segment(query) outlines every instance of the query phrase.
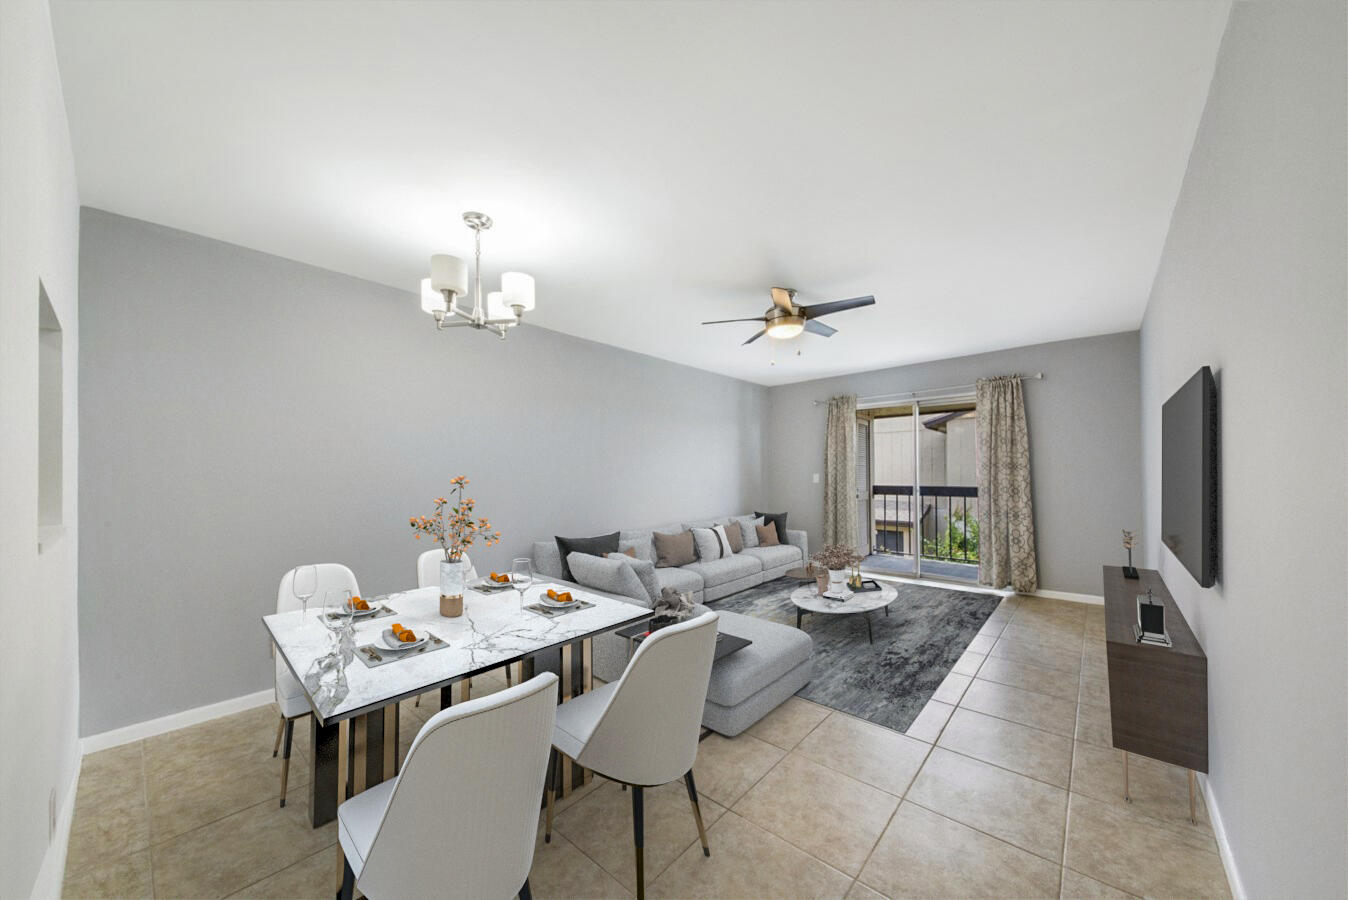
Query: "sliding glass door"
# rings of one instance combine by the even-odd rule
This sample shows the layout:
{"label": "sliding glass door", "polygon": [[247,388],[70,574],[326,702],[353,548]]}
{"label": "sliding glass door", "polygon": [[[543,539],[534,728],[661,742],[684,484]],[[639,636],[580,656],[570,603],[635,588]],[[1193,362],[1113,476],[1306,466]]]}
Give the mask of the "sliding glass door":
{"label": "sliding glass door", "polygon": [[959,398],[863,410],[858,413],[858,504],[862,538],[868,555],[864,567],[876,572],[976,581],[978,558],[978,502],[975,463],[976,421],[972,399]]}

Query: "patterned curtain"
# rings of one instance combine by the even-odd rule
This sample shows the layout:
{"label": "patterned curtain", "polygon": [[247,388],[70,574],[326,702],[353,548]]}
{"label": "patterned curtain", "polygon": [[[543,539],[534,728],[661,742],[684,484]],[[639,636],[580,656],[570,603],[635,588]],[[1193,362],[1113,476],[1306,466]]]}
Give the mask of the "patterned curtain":
{"label": "patterned curtain", "polygon": [[976,381],[978,463],[979,583],[998,588],[1010,584],[1017,592],[1031,592],[1037,589],[1037,569],[1031,488],[1029,442],[1020,376],[1003,376]]}
{"label": "patterned curtain", "polygon": [[834,398],[829,401],[826,436],[826,454],[824,478],[824,497],[823,540],[825,545],[838,544],[851,548],[857,546],[856,473],[856,421],[857,399],[855,395]]}

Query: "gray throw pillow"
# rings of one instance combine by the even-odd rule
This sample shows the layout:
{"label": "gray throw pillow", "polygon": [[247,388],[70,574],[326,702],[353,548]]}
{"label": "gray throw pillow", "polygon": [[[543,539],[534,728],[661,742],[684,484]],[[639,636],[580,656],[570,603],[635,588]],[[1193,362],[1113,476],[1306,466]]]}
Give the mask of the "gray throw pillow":
{"label": "gray throw pillow", "polygon": [[720,559],[725,555],[721,539],[713,528],[704,528],[698,527],[690,530],[696,547],[698,561],[706,561]]}
{"label": "gray throw pillow", "polygon": [[571,580],[582,586],[632,599],[644,607],[650,607],[649,594],[631,565],[618,560],[574,551],[566,559],[573,576]]}
{"label": "gray throw pillow", "polygon": [[634,558],[622,553],[608,555],[610,559],[615,559],[633,570],[641,582],[648,597],[647,607],[653,605],[660,595],[660,587],[653,563],[648,560]]}
{"label": "gray throw pillow", "polygon": [[657,559],[655,565],[659,567],[677,567],[696,562],[697,558],[693,536],[690,532],[685,531],[675,534],[654,532],[652,537]]}
{"label": "gray throw pillow", "polygon": [[649,533],[643,538],[620,538],[618,551],[626,554],[629,550],[633,551],[630,555],[634,555],[638,559],[654,562],[654,556],[651,539]]}
{"label": "gray throw pillow", "polygon": [[740,524],[744,548],[753,548],[758,546],[758,542],[755,527],[764,523],[762,518],[750,515],[735,517],[735,521]]}

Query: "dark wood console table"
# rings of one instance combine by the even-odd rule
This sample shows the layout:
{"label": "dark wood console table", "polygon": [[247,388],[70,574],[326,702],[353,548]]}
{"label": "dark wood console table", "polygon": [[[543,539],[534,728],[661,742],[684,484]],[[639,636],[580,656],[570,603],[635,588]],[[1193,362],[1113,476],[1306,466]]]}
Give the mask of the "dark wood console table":
{"label": "dark wood console table", "polygon": [[[1135,753],[1189,769],[1190,819],[1195,820],[1195,772],[1208,772],[1207,658],[1157,571],[1141,568],[1138,579],[1124,579],[1121,566],[1104,566],[1104,588],[1107,659],[1113,745],[1123,751],[1124,796],[1128,800],[1128,753]],[[1137,619],[1136,597],[1149,591],[1165,606],[1165,625],[1172,647],[1137,642],[1133,627]]]}

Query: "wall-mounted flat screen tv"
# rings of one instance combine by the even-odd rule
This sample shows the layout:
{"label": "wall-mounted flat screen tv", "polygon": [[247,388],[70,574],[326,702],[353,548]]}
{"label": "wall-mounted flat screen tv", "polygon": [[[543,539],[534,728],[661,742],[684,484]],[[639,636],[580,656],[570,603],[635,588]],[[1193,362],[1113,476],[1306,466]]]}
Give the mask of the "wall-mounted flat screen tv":
{"label": "wall-mounted flat screen tv", "polygon": [[1219,423],[1216,385],[1210,368],[1205,366],[1193,375],[1162,407],[1162,541],[1202,587],[1210,587],[1216,582],[1219,561],[1218,482]]}

